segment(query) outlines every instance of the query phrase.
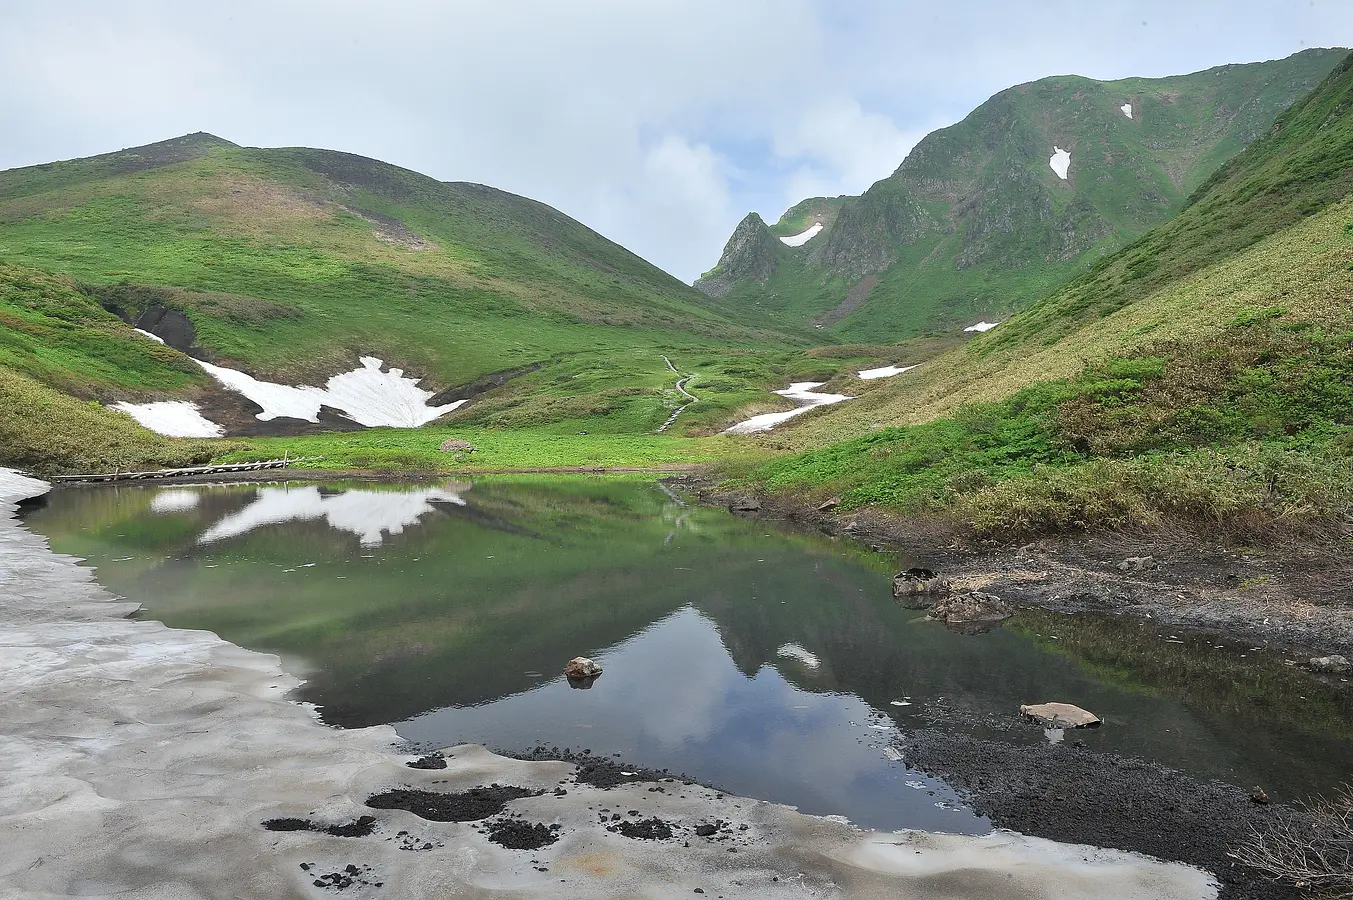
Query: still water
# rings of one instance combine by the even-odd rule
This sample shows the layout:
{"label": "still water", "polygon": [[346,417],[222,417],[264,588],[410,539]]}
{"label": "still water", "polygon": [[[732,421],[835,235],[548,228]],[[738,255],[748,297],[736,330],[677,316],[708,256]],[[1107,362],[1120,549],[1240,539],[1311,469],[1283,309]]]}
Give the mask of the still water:
{"label": "still water", "polygon": [[[891,601],[889,575],[908,560],[692,504],[648,481],[551,476],[408,485],[281,483],[192,487],[121,486],[56,491],[24,519],[58,551],[84,557],[110,591],[145,605],[144,615],[177,627],[207,629],[242,646],[279,655],[288,670],[306,680],[296,698],[316,704],[325,722],[349,728],[389,722],[409,741],[431,748],[469,741],[512,752],[541,745],[567,747],[692,776],[723,789],[874,827],[981,833],[989,828],[942,781],[908,769],[893,745],[917,727],[956,729],[1013,742],[1075,740],[1247,787],[1259,783],[1281,799],[1306,796],[1346,779],[1353,754],[1353,711],[1348,692],[1322,684],[1266,655],[1121,619],[1026,612],[988,635],[956,635]],[[1063,735],[1016,721],[1021,702],[1075,702],[1107,720],[1099,730]],[[559,672],[577,654],[596,658],[606,671],[589,689],[572,689]]]}

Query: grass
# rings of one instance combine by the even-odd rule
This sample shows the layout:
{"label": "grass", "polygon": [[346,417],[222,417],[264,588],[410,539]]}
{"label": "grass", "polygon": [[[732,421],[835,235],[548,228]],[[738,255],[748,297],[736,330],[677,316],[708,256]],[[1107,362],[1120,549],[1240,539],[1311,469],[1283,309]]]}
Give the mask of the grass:
{"label": "grass", "polygon": [[1091,527],[1155,526],[1170,520],[1220,528],[1224,523],[1252,528],[1325,529],[1338,523],[1353,504],[1353,331],[1331,333],[1273,310],[1239,315],[1228,328],[1204,340],[1164,342],[1087,366],[1072,379],[1037,382],[1004,401],[965,405],[949,416],[913,426],[885,429],[828,447],[765,462],[746,474],[741,484],[818,500],[837,494],[846,509],[873,504],[911,514],[939,514],[978,534],[1006,538]]}
{"label": "grass", "polygon": [[298,382],[347,369],[359,354],[372,354],[424,376],[439,388],[571,351],[686,346],[694,340],[717,346],[794,342],[797,338],[744,326],[714,310],[704,296],[569,218],[539,203],[481,186],[442,183],[396,167],[340,153],[299,149],[255,150],[206,140],[197,156],[165,155],[162,165],[132,168],[78,161],[0,173],[0,258],[93,284],[133,314],[148,301],[180,307],[195,322],[202,346],[262,377]]}
{"label": "grass", "polygon": [[[1339,51],[1307,51],[1284,60],[1219,68],[1183,76],[1103,82],[1075,76],[1056,76],[1001,91],[956,125],[928,134],[896,172],[858,197],[808,200],[790,209],[771,231],[792,234],[815,212],[826,212],[829,228],[800,249],[779,248],[777,270],[764,285],[744,280],[724,300],[730,307],[755,309],[781,321],[800,322],[831,312],[871,273],[881,279],[852,313],[824,330],[840,340],[895,341],[931,330],[971,324],[978,317],[1002,317],[1023,308],[1174,215],[1223,163],[1271,126],[1280,112],[1320,82],[1340,60]],[[1071,180],[1061,182],[1047,164],[1054,143],[1072,151]],[[1117,108],[1131,101],[1135,117],[1129,120]]]}
{"label": "grass", "polygon": [[233,442],[167,438],[145,429],[126,414],[105,409],[97,401],[82,401],[0,366],[0,460],[3,464],[43,474],[136,470],[203,463],[232,446]]}
{"label": "grass", "polygon": [[[357,432],[323,434],[281,438],[254,438],[235,442],[237,448],[217,456],[216,462],[236,462],[277,458],[288,452],[292,457],[320,456],[320,461],[305,463],[300,467],[323,470],[391,472],[472,472],[493,470],[612,467],[659,468],[724,459],[753,459],[756,451],[725,437],[690,439],[664,435],[604,434],[570,435],[535,429],[492,429],[428,426],[417,429],[369,429]],[[463,458],[437,450],[441,442],[453,438],[468,440],[477,451]]]}

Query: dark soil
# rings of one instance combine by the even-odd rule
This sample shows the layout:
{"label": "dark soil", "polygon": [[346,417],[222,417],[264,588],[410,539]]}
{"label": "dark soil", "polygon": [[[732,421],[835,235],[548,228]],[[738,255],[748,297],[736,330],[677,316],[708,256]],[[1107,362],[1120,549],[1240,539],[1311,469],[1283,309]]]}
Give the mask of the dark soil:
{"label": "dark soil", "polygon": [[307,819],[286,817],[270,819],[262,823],[264,828],[271,831],[306,831],[329,834],[340,837],[364,837],[373,833],[378,820],[371,816],[363,816],[350,822],[336,825],[326,825]]}
{"label": "dark soil", "polygon": [[[373,870],[371,866],[348,864],[341,870],[323,874],[314,875],[313,886],[321,888],[339,891],[354,887],[383,887],[383,882],[372,880]],[[313,874],[314,863],[301,863],[300,868],[305,872]]]}
{"label": "dark soil", "polygon": [[628,838],[650,840],[666,840],[671,838],[674,832],[672,825],[656,817],[637,821],[621,821],[607,830],[623,835]]}
{"label": "dark soil", "polygon": [[696,784],[694,780],[684,775],[674,775],[667,770],[657,770],[629,765],[615,759],[595,756],[587,750],[576,752],[568,748],[539,746],[523,753],[516,753],[499,750],[495,751],[501,755],[531,761],[564,761],[577,765],[576,782],[605,790],[623,784],[639,782],[660,782],[675,781],[685,784]]}
{"label": "dark soil", "polygon": [[443,793],[407,788],[392,790],[372,795],[366,802],[368,806],[378,809],[402,809],[430,821],[453,822],[477,821],[501,813],[507,804],[521,798],[539,796],[544,791],[496,785],[474,789],[459,793]]}
{"label": "dark soil", "polygon": [[1080,749],[1067,744],[1020,746],[926,728],[908,735],[899,746],[908,766],[942,778],[961,791],[979,814],[989,817],[996,826],[1044,838],[1144,853],[1161,859],[1194,865],[1215,874],[1221,883],[1221,900],[1287,900],[1301,893],[1273,883],[1227,857],[1227,850],[1242,843],[1253,831],[1294,813],[1286,807],[1256,805],[1246,790],[1218,782],[1203,783],[1184,774],[1151,763]]}
{"label": "dark soil", "polygon": [[430,754],[413,761],[407,762],[406,766],[410,768],[424,770],[438,770],[447,768],[447,762],[445,758],[437,754]]}
{"label": "dark soil", "polygon": [[508,849],[519,850],[535,850],[555,843],[559,838],[559,826],[550,827],[542,823],[531,823],[514,819],[503,819],[490,824],[487,834],[488,839]]}

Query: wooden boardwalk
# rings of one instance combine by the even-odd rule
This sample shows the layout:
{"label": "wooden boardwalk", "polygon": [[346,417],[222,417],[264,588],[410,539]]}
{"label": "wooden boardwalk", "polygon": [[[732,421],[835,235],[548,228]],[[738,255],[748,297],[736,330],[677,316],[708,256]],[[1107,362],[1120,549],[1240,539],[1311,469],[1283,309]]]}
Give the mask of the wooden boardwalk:
{"label": "wooden boardwalk", "polygon": [[320,459],[322,457],[305,457],[303,458],[285,458],[254,462],[213,465],[134,472],[125,472],[117,471],[110,473],[59,475],[51,476],[51,481],[68,483],[83,482],[108,482],[130,480],[141,480],[241,472],[287,468],[295,463]]}

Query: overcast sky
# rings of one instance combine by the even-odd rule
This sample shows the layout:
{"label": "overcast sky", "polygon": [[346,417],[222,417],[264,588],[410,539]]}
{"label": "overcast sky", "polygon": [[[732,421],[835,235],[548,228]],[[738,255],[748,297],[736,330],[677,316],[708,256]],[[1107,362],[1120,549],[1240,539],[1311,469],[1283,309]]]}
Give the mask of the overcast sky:
{"label": "overcast sky", "polygon": [[858,192],[893,170],[920,136],[957,120],[997,90],[1046,75],[1074,73],[1100,78],[1178,74],[1221,64],[1283,57],[1309,46],[1353,46],[1353,0],[928,0],[384,0],[234,0],[228,3],[139,0],[0,0],[0,168],[89,155],[203,130],[248,146],[322,146],[376,157],[444,179],[483,182],[548,202],[687,281],[712,266],[733,225],[752,208],[771,220],[804,196]]}

